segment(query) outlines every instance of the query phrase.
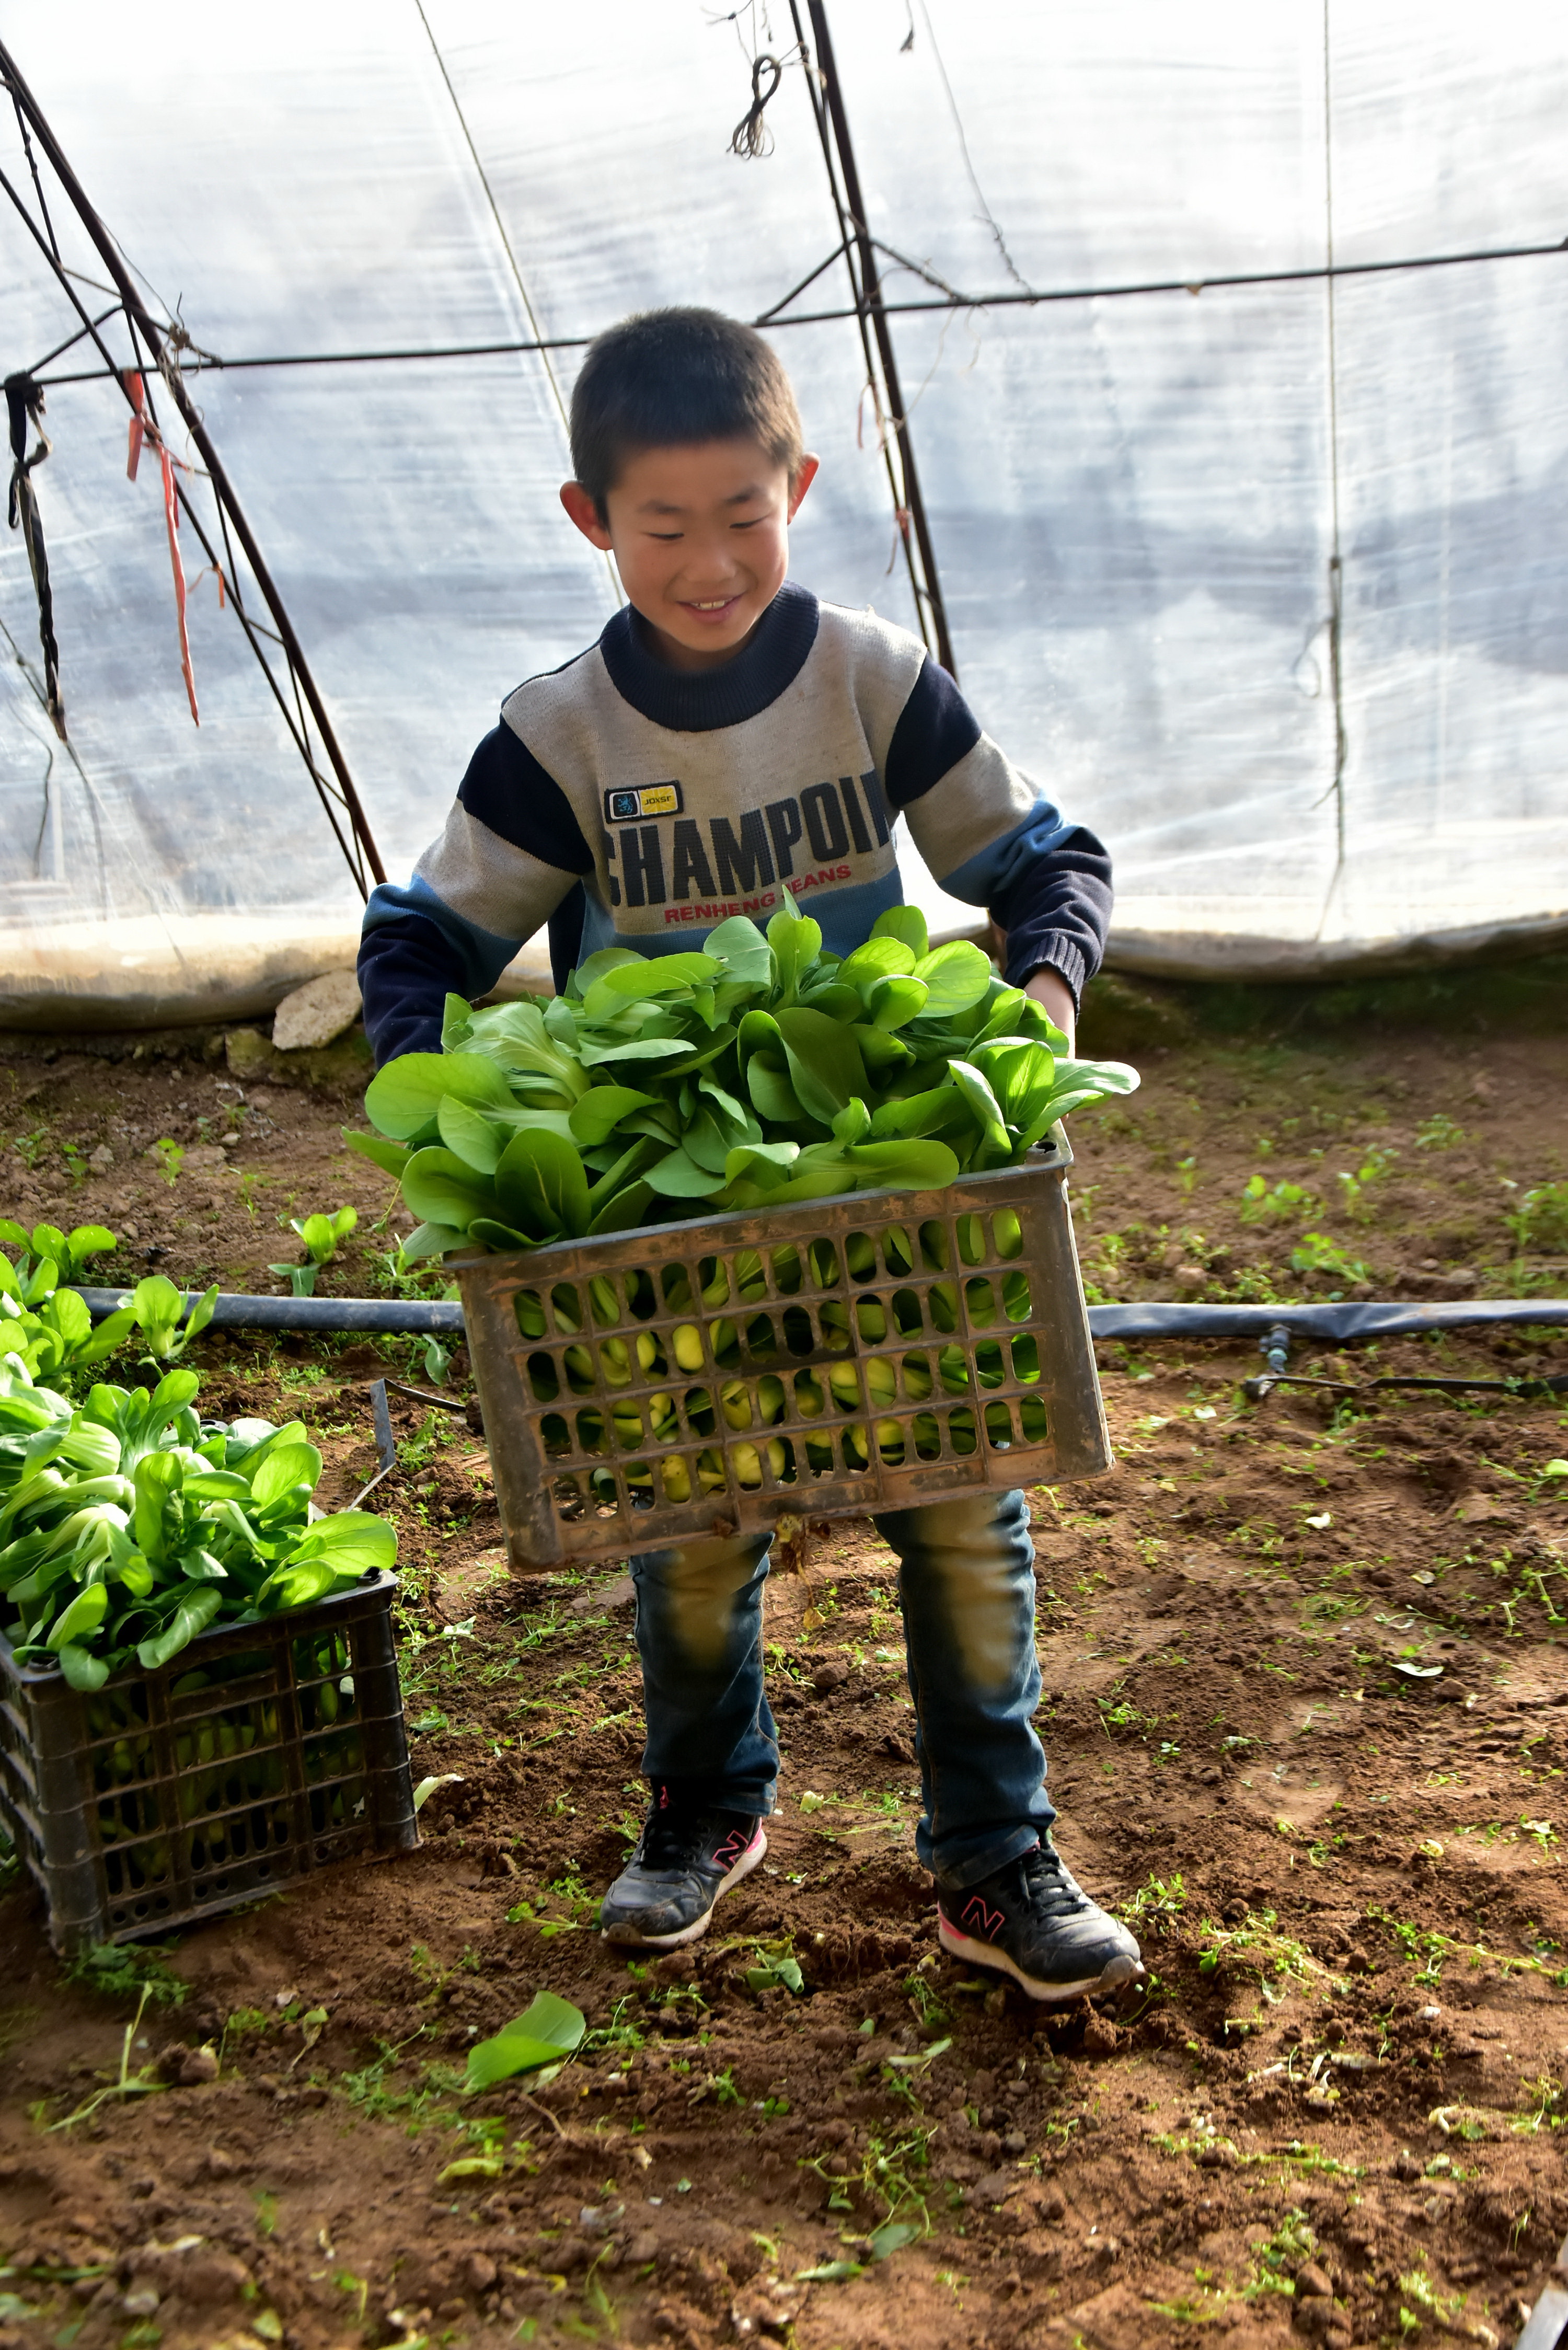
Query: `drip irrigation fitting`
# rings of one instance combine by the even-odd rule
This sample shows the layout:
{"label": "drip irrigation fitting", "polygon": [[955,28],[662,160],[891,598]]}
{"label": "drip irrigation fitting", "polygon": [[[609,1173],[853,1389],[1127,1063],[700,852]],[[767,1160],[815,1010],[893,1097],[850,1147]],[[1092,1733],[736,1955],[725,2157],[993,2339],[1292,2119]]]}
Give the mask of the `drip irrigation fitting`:
{"label": "drip irrigation fitting", "polygon": [[1266,1331],[1259,1344],[1269,1370],[1242,1383],[1242,1395],[1251,1401],[1262,1401],[1276,1385],[1326,1388],[1337,1394],[1356,1395],[1381,1388],[1402,1388],[1462,1391],[1495,1391],[1527,1399],[1547,1398],[1568,1391],[1568,1374],[1536,1378],[1496,1378],[1392,1374],[1361,1380],[1341,1379],[1290,1373],[1287,1368],[1291,1332],[1281,1324]]}
{"label": "drip irrigation fitting", "polygon": [[389,1390],[466,1418],[468,1407],[459,1399],[442,1396],[394,1380],[379,1378],[370,1385],[373,1424],[379,1464],[377,1473],[358,1492],[348,1507],[358,1510],[367,1497],[397,1465],[395,1442],[388,1399]]}

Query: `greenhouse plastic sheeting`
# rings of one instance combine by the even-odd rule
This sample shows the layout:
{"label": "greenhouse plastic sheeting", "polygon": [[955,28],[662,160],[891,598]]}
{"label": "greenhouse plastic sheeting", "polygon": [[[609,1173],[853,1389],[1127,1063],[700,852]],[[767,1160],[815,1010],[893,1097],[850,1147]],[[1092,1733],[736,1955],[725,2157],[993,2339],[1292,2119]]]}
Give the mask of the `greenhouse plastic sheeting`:
{"label": "greenhouse plastic sheeting", "polygon": [[[1349,280],[1220,288],[1215,276],[1556,242],[1568,231],[1568,55],[1536,7],[1102,0],[828,0],[872,233],[964,296],[1176,279],[1189,291],[898,317],[893,326],[961,684],[987,726],[1052,796],[1104,832],[1118,864],[1115,960],[1145,972],[1293,975],[1542,943],[1568,928],[1568,255]],[[838,236],[802,70],[792,66],[766,115],[774,151],[742,162],[727,143],[751,97],[749,47],[788,48],[787,5],[724,21],[697,0],[605,0],[590,13],[472,0],[281,0],[265,12],[172,4],[149,20],[104,0],[0,1],[0,31],[155,307],[177,304],[195,345],[229,358],[587,336],[632,308],[690,299],[756,317],[830,254]],[[157,465],[127,480],[125,402],[100,380],[49,393],[53,455],[34,475],[49,544],[70,748],[57,743],[37,700],[37,619],[20,538],[0,535],[1,1018],[47,1025],[254,1013],[301,977],[352,960],[358,900],[261,674],[185,532],[199,732],[184,701]],[[614,577],[558,511],[576,349],[550,353],[202,374],[192,388],[291,612],[393,878],[405,876],[509,687],[590,642],[616,605]],[[794,569],[824,596],[914,622],[852,319],[774,327],[824,468],[794,528]],[[14,212],[0,203],[0,369],[31,369],[76,323]],[[67,261],[95,280],[102,265],[44,172]],[[974,924],[906,854],[906,877],[940,930]],[[848,287],[836,263],[791,308],[842,310]],[[1342,561],[1338,782],[1330,560]],[[932,290],[889,261],[890,301]],[[26,162],[7,124],[3,168],[25,190]]]}

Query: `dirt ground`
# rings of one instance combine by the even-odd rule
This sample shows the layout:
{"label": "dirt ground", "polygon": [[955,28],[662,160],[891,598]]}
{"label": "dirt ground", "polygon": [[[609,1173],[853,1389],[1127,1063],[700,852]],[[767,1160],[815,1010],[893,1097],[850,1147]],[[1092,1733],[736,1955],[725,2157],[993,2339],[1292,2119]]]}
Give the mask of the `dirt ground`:
{"label": "dirt ground", "polygon": [[[639,1709],[629,1594],[621,1568],[511,1582],[482,1443],[462,1419],[395,1398],[400,1467],[378,1492],[401,1534],[403,1673],[417,1776],[461,1774],[425,1804],[420,1852],[333,1875],[114,1967],[60,1968],[26,1885],[0,1898],[0,2345],[285,2345],[793,2341],[797,2349],[1161,2350],[1213,2330],[1229,2346],[1512,2341],[1568,2227],[1558,2132],[1568,2121],[1568,1911],[1562,1865],[1568,1743],[1567,1407],[1505,1393],[1285,1389],[1245,1402],[1257,1356],[1240,1342],[1101,1348],[1117,1467],[1105,1481],[1034,1493],[1044,1737],[1068,1862],[1142,1937],[1149,1981],[1126,2001],[1046,2014],[936,1952],[931,1889],[913,1859],[914,1768],[891,1561],[865,1522],[821,1523],[769,1590],[768,1665],[785,1760],[766,1865],[722,1905],[709,1942],[646,1967],[599,1943],[592,1909],[639,1821]],[[1107,990],[1087,1035],[1144,1066],[1139,1096],[1074,1123],[1078,1237],[1092,1295],[1112,1297],[1564,1295],[1568,1046],[1561,1024],[1371,1000],[1364,1016],[1207,1023],[1188,1002]],[[320,1294],[395,1289],[389,1185],[337,1139],[356,1106],[339,1080],[236,1079],[220,1036],[19,1047],[5,1075],[0,1214],[109,1222],[125,1243],[97,1276],[280,1290],[291,1218],[354,1202],[360,1226]],[[203,1339],[204,1409],[305,1417],[329,1460],[326,1501],[343,1502],[373,1469],[368,1386],[381,1372],[466,1394],[464,1353],[428,1365],[419,1343]],[[1303,1357],[1302,1369],[1524,1378],[1564,1367],[1563,1331],[1544,1323]],[[580,2055],[546,2085],[459,2096],[463,2052],[552,1988],[590,2024]],[[155,2092],[101,2099],[147,1985],[130,2068],[157,2067]],[[793,1952],[803,1988],[747,1984]]]}

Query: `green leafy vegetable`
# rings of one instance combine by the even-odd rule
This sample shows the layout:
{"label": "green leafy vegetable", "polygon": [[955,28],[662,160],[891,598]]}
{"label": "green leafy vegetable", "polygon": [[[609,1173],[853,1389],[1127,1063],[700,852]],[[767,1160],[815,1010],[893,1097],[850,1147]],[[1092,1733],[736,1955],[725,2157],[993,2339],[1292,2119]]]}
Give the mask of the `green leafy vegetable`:
{"label": "green leafy vegetable", "polygon": [[[155,1363],[177,1360],[211,1320],[219,1293],[215,1284],[198,1299],[191,1301],[165,1275],[147,1275],[128,1296],[121,1299],[120,1307],[140,1329],[147,1343],[148,1355]],[[181,1326],[189,1302],[189,1315]],[[109,1324],[100,1326],[100,1337]]]}
{"label": "green leafy vegetable", "polygon": [[16,1265],[0,1255],[0,1357],[15,1357],[30,1377],[52,1378],[63,1371],[95,1364],[126,1343],[137,1325],[134,1313],[126,1309],[108,1316],[95,1330],[86,1303],[73,1288],[58,1286],[61,1282],[79,1278],[87,1258],[117,1246],[116,1237],[102,1226],[78,1226],[67,1236],[57,1227],[40,1223],[30,1233],[8,1220],[0,1220],[0,1242],[23,1250]]}
{"label": "green leafy vegetable", "polygon": [[470,2095],[521,2073],[560,2063],[576,2050],[585,2035],[586,2019],[576,2006],[550,1991],[537,1993],[528,2009],[493,2037],[476,2044],[470,2050],[463,2090]]}
{"label": "green leafy vegetable", "polygon": [[448,997],[441,1055],[414,1054],[388,1065],[369,1086],[365,1107],[379,1134],[348,1138],[358,1149],[400,1178],[406,1204],[421,1222],[402,1247],[405,1263],[469,1245],[505,1252],[667,1220],[823,1198],[863,1189],[940,1189],[962,1174],[1017,1163],[1072,1109],[1137,1087],[1137,1073],[1121,1064],[1073,1061],[1041,1005],[994,976],[980,947],[961,940],[932,948],[917,908],[890,909],[847,959],[823,951],[819,927],[788,901],[763,931],[743,916],[719,924],[702,950],[645,957],[618,947],[589,956],[552,1002],[515,1001],[479,1010]]}
{"label": "green leafy vegetable", "polygon": [[277,1429],[265,1421],[202,1422],[194,1409],[199,1377],[183,1367],[167,1372],[151,1391],[96,1384],[82,1407],[34,1382],[15,1357],[0,1365],[0,1620],[20,1664],[58,1668],[72,1687],[91,1691],[134,1661],[147,1671],[167,1665],[212,1624],[246,1624],[316,1600],[395,1563],[396,1536],[386,1521],[361,1512],[310,1515],[323,1460],[296,1421]]}

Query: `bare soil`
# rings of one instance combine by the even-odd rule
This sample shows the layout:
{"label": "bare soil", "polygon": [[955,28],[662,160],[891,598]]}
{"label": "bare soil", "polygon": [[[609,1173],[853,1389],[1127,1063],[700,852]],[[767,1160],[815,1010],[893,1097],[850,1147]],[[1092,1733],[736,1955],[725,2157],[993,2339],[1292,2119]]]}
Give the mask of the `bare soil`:
{"label": "bare soil", "polygon": [[[108,1991],[58,1965],[26,1885],[1,1899],[0,2345],[209,2345],[793,2340],[799,2349],[1162,2349],[1215,2329],[1230,2345],[1512,2340],[1568,2226],[1557,2131],[1568,2121],[1568,1911],[1562,1866],[1568,1688],[1563,1402],[1498,1392],[1277,1390],[1255,1406],[1239,1393],[1257,1355],[1213,1342],[1100,1350],[1118,1468],[1104,1482],[1033,1492],[1049,1780],[1070,1865],[1141,1934],[1150,1979],[1127,2001],[1049,2013],[936,1953],[931,1888],[913,1859],[914,1768],[891,1561],[865,1522],[818,1523],[770,1585],[767,1659],[786,1759],[766,1865],[723,1904],[708,1943],[644,1968],[598,1942],[592,1908],[640,1818],[640,1712],[628,1589],[618,1566],[516,1584],[506,1576],[483,1446],[463,1420],[398,1399],[399,1472],[378,1491],[402,1537],[404,1682],[417,1775],[437,1777],[418,1854],[322,1877],[125,1966]],[[1561,1029],[1378,1021],[1237,1036],[1122,991],[1106,998],[1100,1043],[1145,1064],[1143,1093],[1074,1127],[1080,1247],[1102,1296],[1563,1295],[1550,1214],[1521,1203],[1568,1174]],[[10,1064],[0,1214],[109,1223],[127,1243],[99,1274],[278,1290],[292,1217],[352,1201],[361,1224],[320,1293],[383,1291],[399,1219],[383,1177],[342,1149],[343,1091],[234,1080],[217,1040],[161,1038],[138,1060],[33,1040]],[[305,1416],[327,1455],[332,1502],[370,1473],[369,1381],[432,1375],[415,1343],[202,1340],[207,1409]],[[1563,1367],[1563,1331],[1542,1325],[1348,1349],[1300,1368],[1522,1378]],[[547,2085],[458,2095],[464,2052],[551,1987],[590,2024],[582,2054]],[[153,1985],[128,2055],[148,2093],[111,2096],[142,1976]],[[803,1989],[748,1982],[793,1952]]]}

